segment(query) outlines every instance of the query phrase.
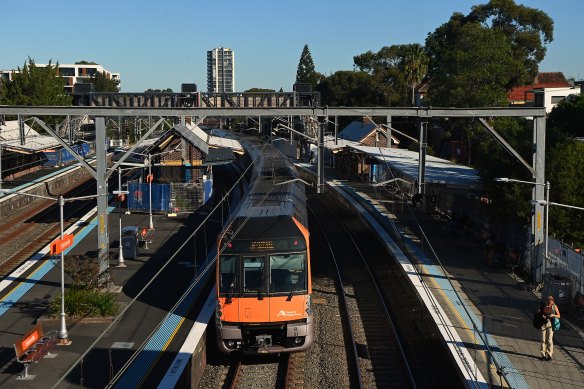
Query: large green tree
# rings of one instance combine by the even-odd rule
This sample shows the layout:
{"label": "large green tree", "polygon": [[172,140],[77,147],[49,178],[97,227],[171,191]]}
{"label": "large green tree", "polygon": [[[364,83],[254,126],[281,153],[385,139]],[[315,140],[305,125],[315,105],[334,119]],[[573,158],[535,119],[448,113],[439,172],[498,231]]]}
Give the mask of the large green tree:
{"label": "large green tree", "polygon": [[37,67],[34,60],[29,57],[22,67],[17,70],[12,76],[12,80],[3,81],[0,85],[0,104],[9,105],[46,106],[46,105],[67,106],[72,104],[72,99],[64,90],[65,83],[64,79],[58,76],[58,65],[52,65],[51,60],[46,67]]}
{"label": "large green tree", "polygon": [[[500,90],[506,91],[515,86],[531,83],[538,70],[538,65],[545,56],[545,45],[553,40],[553,20],[542,11],[516,4],[513,0],[491,0],[487,4],[474,6],[468,16],[455,12],[448,22],[436,29],[426,40],[426,48],[430,57],[429,73],[431,80],[430,96],[434,105],[468,106],[474,104],[490,106],[503,103]],[[476,87],[470,90],[473,95],[461,101],[461,78],[468,80],[476,74],[477,79],[474,83]]]}
{"label": "large green tree", "polygon": [[[404,45],[398,45],[386,46],[382,48],[377,52],[369,51],[353,57],[355,68],[368,73],[372,75],[376,89],[386,96],[387,104],[395,106],[402,106],[411,104],[413,100],[413,90],[425,75],[427,67],[427,57],[422,46],[418,44],[406,44]],[[407,97],[411,94],[411,98]]]}
{"label": "large green tree", "polygon": [[297,69],[296,80],[297,83],[310,83],[313,88],[315,88],[319,78],[319,74],[315,70],[315,66],[308,45],[305,45],[302,52]]}
{"label": "large green tree", "polygon": [[449,38],[445,41],[436,41],[435,36],[428,37],[427,44],[433,56],[433,66],[430,71],[431,85],[429,92],[430,103],[435,106],[471,107],[490,106],[506,106],[506,92],[515,79],[522,66],[513,56],[511,45],[504,34],[500,31],[487,28],[478,23],[466,23],[461,25],[446,25],[437,30],[448,29],[445,33],[440,30],[440,35],[445,34]]}
{"label": "large green tree", "polygon": [[550,146],[554,147],[556,143],[560,142],[567,138],[584,137],[584,95],[580,94],[571,96],[560,103],[552,110],[548,117],[548,129],[546,132],[546,146]]}
{"label": "large green tree", "polygon": [[467,22],[477,22],[494,30],[502,31],[511,45],[514,59],[522,63],[521,71],[513,82],[518,85],[531,83],[537,74],[539,63],[544,59],[546,51],[545,44],[549,44],[553,39],[554,22],[546,13],[540,10],[517,4],[512,0],[491,0],[486,4],[473,6]]}
{"label": "large green tree", "polygon": [[339,71],[324,79],[318,84],[317,89],[321,94],[322,104],[332,106],[383,106],[386,102],[386,98],[376,86],[373,76],[365,72],[343,71]]}
{"label": "large green tree", "polygon": [[[547,153],[546,169],[547,175],[546,179],[550,182],[550,201],[558,203],[580,207],[584,207],[584,176],[581,171],[584,164],[584,142],[572,138],[563,140]],[[573,243],[581,247],[584,243],[584,227],[582,223],[582,211],[576,211],[567,208],[551,205],[549,209],[550,217],[550,234],[569,244]]]}
{"label": "large green tree", "polygon": [[112,92],[116,93],[119,92],[119,80],[112,78],[108,77],[106,73],[97,71],[96,74],[90,77],[89,82],[93,84],[95,92]]}

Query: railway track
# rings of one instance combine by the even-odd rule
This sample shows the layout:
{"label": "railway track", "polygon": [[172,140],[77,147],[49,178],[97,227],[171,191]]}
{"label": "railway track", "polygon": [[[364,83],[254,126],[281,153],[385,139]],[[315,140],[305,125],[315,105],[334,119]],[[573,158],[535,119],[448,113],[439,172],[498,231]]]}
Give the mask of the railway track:
{"label": "railway track", "polygon": [[235,356],[231,362],[229,372],[226,376],[226,380],[222,387],[233,389],[266,388],[284,388],[288,389],[295,388],[304,388],[304,365],[306,357],[305,352],[300,353],[282,354],[277,356],[257,358],[259,357],[247,358],[242,355]]}
{"label": "railway track", "polygon": [[314,205],[308,209],[317,217],[314,219],[334,221],[324,224],[318,223],[317,227],[321,230],[334,262],[334,267],[338,276],[338,291],[343,301],[341,310],[345,316],[345,321],[347,358],[352,363],[351,386],[360,388],[367,387],[417,387],[398,334],[395,328],[390,310],[364,255],[359,247],[368,242],[356,241],[344,222],[336,216],[340,210],[331,209],[331,203],[322,201],[322,197],[315,197]]}
{"label": "railway track", "polygon": [[[8,275],[29,258],[52,241],[60,234],[60,224],[59,207],[56,201],[46,200],[35,201],[30,205],[16,211],[7,217],[0,219],[0,279]],[[64,209],[64,225],[65,229],[77,221],[82,214],[88,210],[95,200],[81,200],[73,203],[66,203]],[[77,182],[70,186],[61,189],[60,193],[66,198],[90,195],[95,193],[95,182],[89,179],[82,182]],[[110,179],[110,185],[117,187],[117,179]]]}

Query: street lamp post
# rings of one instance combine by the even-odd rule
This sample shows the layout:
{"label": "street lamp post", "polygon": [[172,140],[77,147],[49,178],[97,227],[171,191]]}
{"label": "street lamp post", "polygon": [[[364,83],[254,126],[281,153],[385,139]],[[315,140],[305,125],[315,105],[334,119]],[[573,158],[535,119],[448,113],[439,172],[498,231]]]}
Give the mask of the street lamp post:
{"label": "street lamp post", "polygon": [[[60,326],[58,337],[61,344],[66,345],[72,344],[70,340],[69,341],[68,332],[66,326],[65,306],[64,273],[64,250],[61,250],[60,256],[61,262],[60,270],[61,276],[61,303]],[[58,199],[60,210],[60,232],[61,240],[65,239],[64,238],[64,208],[65,200],[61,194]]]}
{"label": "street lamp post", "polygon": [[113,193],[118,195],[119,202],[118,206],[119,212],[119,251],[118,262],[117,267],[121,268],[126,267],[124,260],[123,254],[122,231],[122,217],[121,213],[122,203],[122,195],[128,194],[130,192],[122,190],[121,175],[121,165],[118,169],[118,191],[113,191]]}
{"label": "street lamp post", "polygon": [[151,171],[151,155],[149,154],[147,158],[148,162],[148,171],[149,193],[149,228],[150,230],[154,230],[153,220],[152,213],[152,183],[153,179]]}

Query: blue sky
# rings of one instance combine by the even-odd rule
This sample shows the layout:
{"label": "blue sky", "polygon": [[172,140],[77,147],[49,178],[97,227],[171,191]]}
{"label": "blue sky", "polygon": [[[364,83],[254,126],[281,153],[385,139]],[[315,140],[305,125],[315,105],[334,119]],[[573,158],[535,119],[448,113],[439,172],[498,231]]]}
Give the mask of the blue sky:
{"label": "blue sky", "polygon": [[[149,88],[180,90],[181,83],[196,83],[201,91],[206,91],[206,51],[216,47],[229,47],[235,51],[236,90],[241,91],[254,87],[291,90],[303,45],[308,43],[317,71],[327,75],[340,70],[352,70],[353,56],[394,44],[423,43],[427,35],[449,19],[453,12],[468,13],[472,5],[486,3],[488,0],[415,0],[405,1],[383,0],[336,1],[328,0],[246,0],[205,1],[187,0],[152,1],[148,0],[102,0],[96,2],[29,0],[25,1],[6,1],[2,6],[2,20],[0,70],[13,69],[24,64],[29,56],[39,63],[55,62],[72,63],[82,60],[98,62],[108,70],[121,73],[123,92],[142,92]],[[549,46],[546,58],[540,65],[540,71],[562,71],[567,77],[584,78],[584,53],[579,39],[581,18],[584,13],[584,0],[515,0],[519,4],[539,9],[547,13],[555,21],[554,40]]]}

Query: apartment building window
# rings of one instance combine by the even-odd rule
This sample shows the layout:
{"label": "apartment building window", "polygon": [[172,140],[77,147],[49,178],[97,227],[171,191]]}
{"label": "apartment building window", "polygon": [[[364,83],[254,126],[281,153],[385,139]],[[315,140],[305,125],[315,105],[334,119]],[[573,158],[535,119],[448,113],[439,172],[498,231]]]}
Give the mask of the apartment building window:
{"label": "apartment building window", "polygon": [[68,68],[59,68],[59,75],[60,75],[64,77],[74,77],[75,75],[75,68],[71,68],[67,67]]}

